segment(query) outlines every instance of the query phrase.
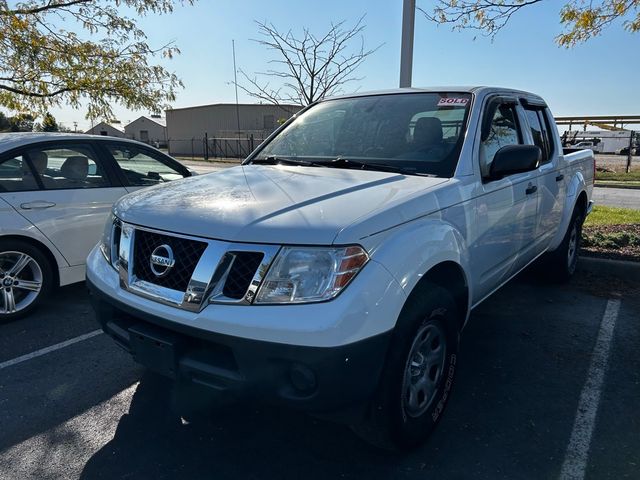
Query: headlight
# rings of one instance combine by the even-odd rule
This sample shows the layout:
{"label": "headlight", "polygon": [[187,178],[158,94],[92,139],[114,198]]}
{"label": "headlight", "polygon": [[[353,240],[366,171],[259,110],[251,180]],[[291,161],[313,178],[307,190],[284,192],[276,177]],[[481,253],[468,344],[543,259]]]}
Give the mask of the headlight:
{"label": "headlight", "polygon": [[111,213],[110,213],[104,228],[103,234],[100,243],[100,249],[107,262],[114,266],[118,257],[118,252],[120,232],[120,227],[118,219]]}
{"label": "headlight", "polygon": [[368,255],[359,245],[334,248],[302,247],[283,247],[278,254],[261,285],[255,300],[255,304],[292,303],[318,302],[333,298],[341,292],[356,275],[368,260]]}

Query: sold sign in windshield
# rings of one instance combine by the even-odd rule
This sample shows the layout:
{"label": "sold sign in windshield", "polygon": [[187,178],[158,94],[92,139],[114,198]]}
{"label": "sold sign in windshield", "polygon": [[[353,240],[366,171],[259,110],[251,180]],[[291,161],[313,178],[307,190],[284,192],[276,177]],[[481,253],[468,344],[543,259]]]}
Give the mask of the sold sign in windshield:
{"label": "sold sign in windshield", "polygon": [[445,106],[466,106],[469,100],[468,98],[460,98],[453,97],[449,98],[440,98],[440,99],[437,105],[438,107]]}

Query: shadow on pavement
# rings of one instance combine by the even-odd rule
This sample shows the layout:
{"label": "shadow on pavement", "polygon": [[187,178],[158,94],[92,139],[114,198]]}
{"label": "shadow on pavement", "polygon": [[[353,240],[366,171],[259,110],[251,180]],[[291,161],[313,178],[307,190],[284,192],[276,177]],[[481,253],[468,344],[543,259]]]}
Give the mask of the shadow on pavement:
{"label": "shadow on pavement", "polygon": [[373,467],[377,470],[396,467],[392,455],[376,451],[359,440],[347,427],[314,419],[304,414],[267,407],[218,407],[209,415],[199,417],[191,423],[184,423],[174,407],[171,382],[148,371],[143,377],[132,399],[130,411],[120,419],[114,438],[92,457],[86,465],[81,478],[263,478],[332,478],[352,475],[360,470],[363,475]]}

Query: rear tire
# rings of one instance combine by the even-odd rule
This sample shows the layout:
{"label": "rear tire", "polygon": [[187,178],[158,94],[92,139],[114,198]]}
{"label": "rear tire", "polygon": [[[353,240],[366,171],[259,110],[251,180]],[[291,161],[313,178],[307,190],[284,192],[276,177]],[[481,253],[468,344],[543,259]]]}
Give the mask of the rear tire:
{"label": "rear tire", "polygon": [[33,311],[49,294],[53,286],[54,280],[53,269],[47,257],[41,250],[27,242],[19,240],[0,240],[0,324],[24,317]]}
{"label": "rear tire", "polygon": [[441,417],[450,395],[456,368],[456,358],[458,347],[458,312],[452,295],[444,288],[428,283],[408,299],[398,320],[389,348],[379,387],[371,403],[364,421],[351,428],[367,442],[377,447],[390,450],[414,448],[424,442],[434,429]]}
{"label": "rear tire", "polygon": [[582,227],[584,220],[583,214],[578,206],[576,206],[564,237],[559,247],[554,251],[550,253],[546,259],[547,270],[551,279],[558,282],[566,282],[572,277],[576,270],[581,242],[582,232]]}

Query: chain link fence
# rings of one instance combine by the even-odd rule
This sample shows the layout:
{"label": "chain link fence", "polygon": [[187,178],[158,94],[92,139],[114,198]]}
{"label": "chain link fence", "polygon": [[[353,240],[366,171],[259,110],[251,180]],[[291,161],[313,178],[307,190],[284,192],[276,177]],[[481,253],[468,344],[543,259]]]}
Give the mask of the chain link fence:
{"label": "chain link fence", "polygon": [[167,141],[168,153],[173,156],[180,157],[202,158],[206,159],[215,158],[245,158],[259,145],[265,140],[266,135],[250,135],[242,137],[210,137],[206,135],[199,138],[195,137],[188,139],[170,139]]}

